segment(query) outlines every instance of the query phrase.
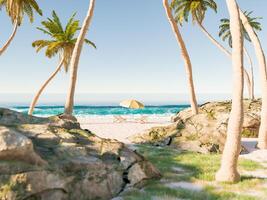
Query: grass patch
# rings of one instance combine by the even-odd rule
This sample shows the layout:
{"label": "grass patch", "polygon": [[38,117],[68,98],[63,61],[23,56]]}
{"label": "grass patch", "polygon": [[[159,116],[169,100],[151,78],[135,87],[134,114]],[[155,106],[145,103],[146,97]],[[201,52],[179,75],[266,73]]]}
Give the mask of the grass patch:
{"label": "grass patch", "polygon": [[[123,195],[124,199],[129,200],[172,200],[180,198],[182,199],[215,200],[258,200],[259,196],[252,196],[253,192],[251,190],[262,193],[264,196],[264,189],[261,187],[266,180],[243,176],[241,181],[236,184],[218,183],[214,182],[215,173],[219,169],[220,165],[221,155],[217,154],[202,154],[191,152],[183,152],[167,147],[162,148],[160,147],[155,147],[147,145],[138,145],[139,149],[138,152],[142,154],[160,170],[163,176],[162,181],[159,180],[149,181],[146,187],[141,191],[131,191]],[[203,184],[203,190],[199,191],[195,191],[182,188],[170,188],[163,184],[166,182],[180,182],[178,181],[195,182]],[[239,169],[250,171],[261,169],[265,169],[260,164],[252,161],[242,159],[239,163]]]}
{"label": "grass patch", "polygon": [[265,169],[265,167],[260,164],[260,163],[249,160],[244,159],[240,159],[239,164],[240,168],[242,168],[244,170],[249,171],[253,171],[261,169]]}

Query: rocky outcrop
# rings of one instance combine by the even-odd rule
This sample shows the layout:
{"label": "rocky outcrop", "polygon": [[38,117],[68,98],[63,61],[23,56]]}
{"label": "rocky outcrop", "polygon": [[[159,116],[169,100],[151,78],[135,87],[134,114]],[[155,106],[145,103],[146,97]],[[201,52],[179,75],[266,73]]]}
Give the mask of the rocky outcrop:
{"label": "rocky outcrop", "polygon": [[32,117],[6,109],[0,109],[0,200],[29,200],[33,199],[44,200],[70,200],[77,199],[81,200],[100,199],[110,199],[116,196],[126,188],[131,187],[140,187],[146,180],[160,177],[160,173],[152,164],[147,161],[140,155],[127,148],[124,144],[114,140],[106,140],[98,137],[89,131],[80,129],[79,123],[72,119],[67,119],[60,116],[49,118],[42,118]]}
{"label": "rocky outcrop", "polygon": [[[136,143],[147,143],[159,146],[171,145],[172,146],[184,150],[188,150],[202,153],[217,152],[221,152],[223,149],[226,137],[227,126],[231,107],[231,102],[214,102],[210,103],[207,103],[199,107],[199,114],[192,116],[190,109],[183,110],[173,117],[174,124],[166,127],[155,127],[145,132],[132,137],[131,140]],[[260,123],[260,111],[261,103],[258,99],[254,101],[246,100],[244,102],[244,121],[242,135],[245,137],[257,137]]]}

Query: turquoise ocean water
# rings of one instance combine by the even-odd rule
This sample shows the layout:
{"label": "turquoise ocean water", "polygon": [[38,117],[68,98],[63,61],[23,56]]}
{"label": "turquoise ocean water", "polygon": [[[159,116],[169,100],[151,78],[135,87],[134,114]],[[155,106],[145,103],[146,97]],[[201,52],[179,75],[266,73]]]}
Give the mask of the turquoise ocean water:
{"label": "turquoise ocean water", "polygon": [[[89,116],[102,116],[123,115],[156,115],[169,116],[174,114],[186,108],[188,108],[188,105],[177,105],[179,106],[171,105],[165,105],[163,106],[147,106],[143,109],[133,110],[135,109],[129,109],[117,106],[76,106],[74,110],[75,115],[84,117]],[[34,115],[41,116],[49,116],[56,115],[64,112],[64,107],[62,106],[40,106],[35,109]],[[10,108],[20,112],[27,113],[28,109],[28,107],[24,106],[13,106]]]}

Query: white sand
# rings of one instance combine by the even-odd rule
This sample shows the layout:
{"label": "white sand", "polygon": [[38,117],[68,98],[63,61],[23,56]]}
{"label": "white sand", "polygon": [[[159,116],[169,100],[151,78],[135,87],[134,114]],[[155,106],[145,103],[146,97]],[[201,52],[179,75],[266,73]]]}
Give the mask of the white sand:
{"label": "white sand", "polygon": [[160,126],[165,126],[169,124],[171,124],[171,116],[158,116],[152,115],[147,118],[147,123],[143,124],[136,121],[136,120],[141,117],[135,116],[137,117],[129,116],[122,116],[127,118],[126,122],[119,123],[115,123],[113,122],[114,118],[112,116],[100,117],[88,117],[84,118],[78,117],[78,121],[81,123],[81,127],[84,129],[88,129],[97,135],[103,138],[115,139],[122,142],[129,144],[130,142],[127,138],[133,135],[144,132],[144,131],[153,127]]}

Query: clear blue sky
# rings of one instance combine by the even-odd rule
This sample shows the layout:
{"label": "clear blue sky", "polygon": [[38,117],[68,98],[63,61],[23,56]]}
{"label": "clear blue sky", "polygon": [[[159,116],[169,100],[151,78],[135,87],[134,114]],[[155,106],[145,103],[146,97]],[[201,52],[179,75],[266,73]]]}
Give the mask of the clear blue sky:
{"label": "clear blue sky", "polygon": [[[181,58],[179,49],[165,15],[161,0],[97,0],[93,22],[88,34],[88,38],[95,42],[98,47],[97,51],[89,47],[84,48],[80,64],[77,89],[77,93],[187,93],[187,88],[183,61]],[[36,27],[40,25],[40,21],[51,15],[52,9],[56,11],[64,23],[73,12],[77,11],[77,17],[82,20],[88,7],[89,0],[47,0],[43,1],[37,0],[44,13],[43,17],[36,16],[35,22],[31,25],[26,17],[7,53],[0,57],[0,68],[1,72],[0,85],[0,93],[34,93],[55,68],[58,62],[58,57],[50,59],[46,58],[43,51],[37,54],[31,46],[33,40],[46,38]],[[182,26],[182,32],[192,60],[195,83],[197,93],[231,93],[231,75],[232,71],[230,62],[227,57],[211,43],[202,33],[197,26],[190,24]],[[240,7],[244,10],[253,10],[255,14],[262,17],[263,31],[259,34],[264,48],[267,53],[267,0],[239,0]],[[209,11],[204,22],[205,26],[213,35],[217,36],[218,32],[219,19],[223,17],[229,17],[224,0],[217,0],[218,6],[218,14]],[[69,76],[62,71],[47,89],[45,93],[65,93],[68,87]],[[12,26],[3,9],[0,13],[0,45],[4,42],[12,31]],[[254,55],[252,47],[247,43],[248,50]],[[258,82],[255,91],[260,92]],[[258,71],[256,70],[256,81],[258,78]],[[257,63],[255,59],[255,67]]]}

